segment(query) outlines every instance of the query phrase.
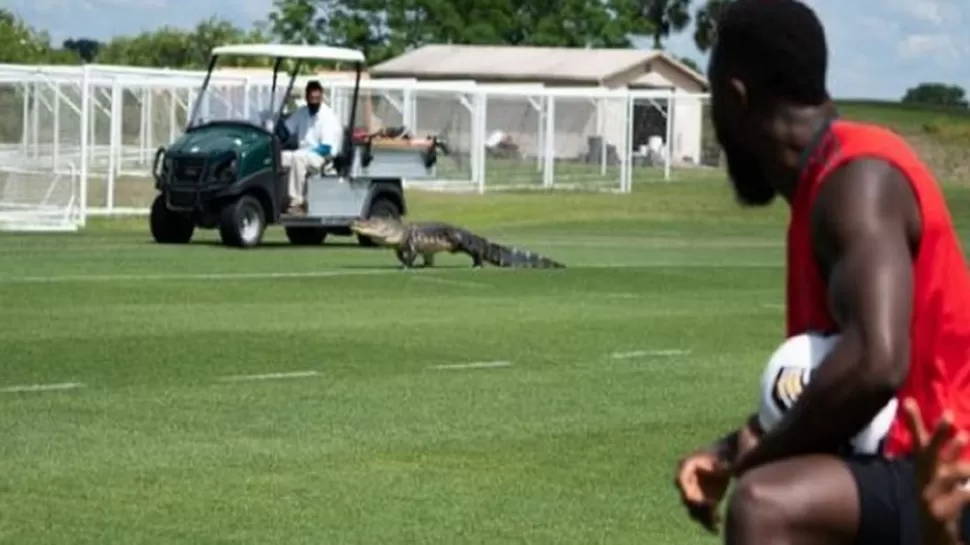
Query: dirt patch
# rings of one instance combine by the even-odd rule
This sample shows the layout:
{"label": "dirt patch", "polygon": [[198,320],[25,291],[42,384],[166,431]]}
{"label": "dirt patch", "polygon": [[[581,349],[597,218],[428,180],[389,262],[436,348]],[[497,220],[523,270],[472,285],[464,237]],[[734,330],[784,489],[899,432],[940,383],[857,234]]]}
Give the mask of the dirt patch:
{"label": "dirt patch", "polygon": [[941,181],[964,184],[970,181],[970,110],[964,108],[940,107],[883,101],[838,101],[838,108],[841,116],[846,119],[868,122],[888,127],[904,137],[933,171]]}
{"label": "dirt patch", "polygon": [[941,142],[940,138],[934,135],[920,134],[918,135],[904,135],[905,139],[917,152],[923,160],[940,180],[963,185],[970,185],[970,145],[954,142]]}

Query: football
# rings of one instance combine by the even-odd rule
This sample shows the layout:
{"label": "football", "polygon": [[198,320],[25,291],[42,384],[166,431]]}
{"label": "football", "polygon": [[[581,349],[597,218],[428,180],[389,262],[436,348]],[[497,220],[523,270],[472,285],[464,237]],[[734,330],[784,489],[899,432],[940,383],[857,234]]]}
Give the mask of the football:
{"label": "football", "polygon": [[[760,404],[758,414],[758,422],[764,432],[770,431],[793,405],[809,382],[813,370],[819,366],[838,341],[839,335],[802,334],[786,339],[774,352],[770,357],[761,379]],[[897,410],[897,399],[892,399],[881,411],[868,426],[852,439],[850,446],[853,452],[863,454],[877,454],[881,452],[883,440],[888,432]]]}

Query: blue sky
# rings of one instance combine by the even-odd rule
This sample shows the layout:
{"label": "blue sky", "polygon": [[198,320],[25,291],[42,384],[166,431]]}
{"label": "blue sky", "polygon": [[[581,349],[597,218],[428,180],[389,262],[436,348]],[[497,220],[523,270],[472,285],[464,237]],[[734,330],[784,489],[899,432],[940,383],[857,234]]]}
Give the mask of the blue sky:
{"label": "blue sky", "polygon": [[[970,3],[965,0],[807,0],[817,11],[826,25],[831,53],[830,64],[830,88],[836,97],[870,97],[898,99],[908,87],[923,81],[938,81],[957,84],[970,88],[970,34],[965,29],[970,20]],[[18,13],[34,26],[48,30],[57,41],[74,35],[106,39],[116,34],[132,33],[164,24],[187,27],[215,13],[245,27],[264,17],[272,5],[272,0],[5,0],[4,4]],[[703,60],[694,47],[687,32],[670,40],[666,47],[677,54]]]}

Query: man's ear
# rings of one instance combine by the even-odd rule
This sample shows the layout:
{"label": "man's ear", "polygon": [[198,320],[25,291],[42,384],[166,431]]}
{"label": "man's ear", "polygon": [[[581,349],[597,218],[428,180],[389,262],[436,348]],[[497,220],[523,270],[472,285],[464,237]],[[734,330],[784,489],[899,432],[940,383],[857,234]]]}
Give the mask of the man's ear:
{"label": "man's ear", "polygon": [[730,78],[730,85],[736,95],[736,98],[740,107],[746,110],[749,105],[749,98],[747,89],[744,83],[740,79],[734,78]]}

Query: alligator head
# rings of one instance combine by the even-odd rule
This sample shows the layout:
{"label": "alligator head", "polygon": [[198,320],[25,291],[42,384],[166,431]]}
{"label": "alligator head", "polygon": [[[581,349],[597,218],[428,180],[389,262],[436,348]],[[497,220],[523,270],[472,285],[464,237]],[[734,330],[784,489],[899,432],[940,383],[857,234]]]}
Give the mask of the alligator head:
{"label": "alligator head", "polygon": [[357,234],[368,237],[377,244],[391,246],[401,244],[405,238],[406,232],[404,225],[397,220],[385,218],[372,218],[353,221],[350,227],[351,231]]}

